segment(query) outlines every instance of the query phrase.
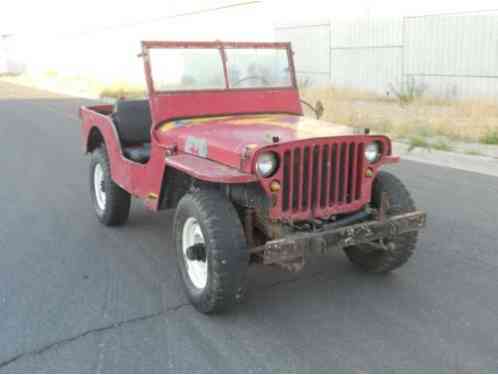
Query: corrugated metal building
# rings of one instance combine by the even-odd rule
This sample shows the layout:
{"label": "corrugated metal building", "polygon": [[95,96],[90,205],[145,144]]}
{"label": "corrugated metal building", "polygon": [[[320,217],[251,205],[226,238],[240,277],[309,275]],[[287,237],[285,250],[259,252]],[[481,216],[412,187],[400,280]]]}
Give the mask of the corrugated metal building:
{"label": "corrugated metal building", "polygon": [[352,20],[331,19],[328,23],[297,25],[275,26],[277,40],[289,40],[293,42],[296,58],[297,71],[302,82],[310,82],[314,85],[331,84],[335,86],[369,90],[381,93],[389,92],[391,85],[398,88],[405,82],[409,81],[425,88],[426,92],[433,95],[451,98],[460,97],[498,97],[498,12],[489,13],[442,15],[390,18],[367,18]]}
{"label": "corrugated metal building", "polygon": [[318,21],[312,23],[302,24],[281,24],[275,26],[275,36],[277,40],[284,41],[291,41],[295,54],[294,56],[297,74],[300,84],[308,84],[317,85],[330,83],[330,60],[331,56],[328,52],[331,44],[331,28],[330,21]]}

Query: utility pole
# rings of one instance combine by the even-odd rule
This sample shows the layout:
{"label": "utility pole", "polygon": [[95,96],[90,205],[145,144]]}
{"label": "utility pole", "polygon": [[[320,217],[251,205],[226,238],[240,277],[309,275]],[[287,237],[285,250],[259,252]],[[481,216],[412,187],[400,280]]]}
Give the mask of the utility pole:
{"label": "utility pole", "polygon": [[6,60],[7,58],[8,49],[7,46],[8,42],[8,38],[10,38],[14,35],[12,34],[0,34],[1,44],[3,48],[2,49]]}
{"label": "utility pole", "polygon": [[9,70],[9,60],[8,53],[9,55],[8,43],[8,39],[12,37],[14,35],[12,34],[0,34],[0,46],[1,44],[0,53],[0,74],[4,73],[10,73]]}

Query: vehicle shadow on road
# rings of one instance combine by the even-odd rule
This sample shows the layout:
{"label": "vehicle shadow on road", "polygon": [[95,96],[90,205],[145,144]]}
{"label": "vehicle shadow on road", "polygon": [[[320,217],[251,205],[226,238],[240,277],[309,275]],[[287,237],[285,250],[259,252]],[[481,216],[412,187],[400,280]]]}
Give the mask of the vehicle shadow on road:
{"label": "vehicle shadow on road", "polygon": [[[348,308],[360,308],[360,301],[366,299],[385,303],[391,300],[397,294],[404,294],[406,290],[405,273],[410,273],[410,262],[405,268],[387,275],[369,274],[352,265],[340,250],[328,255],[307,257],[305,268],[300,272],[294,273],[286,271],[274,266],[252,265],[248,269],[246,294],[244,299],[231,313],[245,315],[265,306],[264,310],[287,308],[294,308],[296,304],[310,305],[322,305],[321,308],[333,307],[335,310],[340,309],[336,304],[345,299],[352,301],[358,297],[358,306],[348,305]],[[164,276],[156,275],[168,284],[168,288],[173,288],[181,294],[182,290],[181,281],[175,277],[173,284],[167,275],[177,274],[176,257],[172,240],[173,210],[164,211],[157,214],[149,212],[137,201],[132,208],[130,219],[125,228],[119,230],[123,236],[138,244],[143,243],[148,245],[137,249],[148,254],[160,263],[162,269],[158,270]]]}

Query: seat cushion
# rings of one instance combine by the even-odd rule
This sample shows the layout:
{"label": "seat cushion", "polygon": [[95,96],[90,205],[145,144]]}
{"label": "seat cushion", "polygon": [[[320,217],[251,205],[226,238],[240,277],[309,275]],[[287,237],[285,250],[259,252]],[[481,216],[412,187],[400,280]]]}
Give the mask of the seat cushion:
{"label": "seat cushion", "polygon": [[119,100],[114,107],[114,112],[112,116],[118,132],[121,143],[125,146],[150,142],[151,114],[148,100]]}
{"label": "seat cushion", "polygon": [[126,157],[131,160],[141,163],[145,163],[149,160],[150,156],[150,143],[145,143],[145,144],[138,146],[127,147],[123,148],[123,152],[125,156]]}

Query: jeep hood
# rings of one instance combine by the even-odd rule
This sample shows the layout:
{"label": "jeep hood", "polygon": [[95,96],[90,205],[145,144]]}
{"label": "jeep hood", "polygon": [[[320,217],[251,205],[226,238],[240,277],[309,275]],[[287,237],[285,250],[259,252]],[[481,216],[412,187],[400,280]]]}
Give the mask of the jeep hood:
{"label": "jeep hood", "polygon": [[180,151],[211,159],[236,168],[240,168],[240,156],[246,147],[258,148],[272,144],[274,139],[278,138],[279,143],[293,142],[306,139],[352,135],[356,134],[353,128],[301,116],[277,114],[269,115],[237,115],[176,120],[162,124],[156,128],[155,133],[159,142],[166,145],[175,143]]}

